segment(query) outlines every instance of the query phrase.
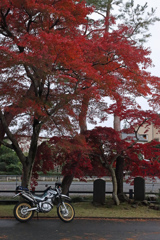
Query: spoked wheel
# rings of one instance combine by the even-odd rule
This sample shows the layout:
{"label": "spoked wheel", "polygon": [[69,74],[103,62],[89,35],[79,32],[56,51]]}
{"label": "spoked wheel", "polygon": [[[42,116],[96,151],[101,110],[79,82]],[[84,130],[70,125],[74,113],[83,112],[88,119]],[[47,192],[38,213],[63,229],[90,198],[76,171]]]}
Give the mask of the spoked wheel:
{"label": "spoked wheel", "polygon": [[60,219],[65,222],[70,222],[74,219],[75,213],[73,206],[69,203],[68,202],[64,202],[60,204],[57,209],[57,213]]}
{"label": "spoked wheel", "polygon": [[31,208],[33,207],[28,203],[26,202],[21,202],[17,204],[14,208],[14,216],[18,221],[22,222],[26,222],[30,220],[33,216],[34,215],[34,211],[26,211]]}

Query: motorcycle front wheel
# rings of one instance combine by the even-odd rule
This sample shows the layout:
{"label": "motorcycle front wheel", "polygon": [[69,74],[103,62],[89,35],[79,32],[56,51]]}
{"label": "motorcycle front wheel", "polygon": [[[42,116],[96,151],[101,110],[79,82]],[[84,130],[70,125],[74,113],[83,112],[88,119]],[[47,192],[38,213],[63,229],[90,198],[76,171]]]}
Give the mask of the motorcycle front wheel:
{"label": "motorcycle front wheel", "polygon": [[33,217],[34,213],[34,211],[30,211],[28,212],[27,210],[33,207],[28,203],[26,202],[19,202],[21,203],[16,204],[13,211],[14,215],[15,218],[19,221],[23,223],[23,222],[27,222],[28,221]]}
{"label": "motorcycle front wheel", "polygon": [[62,202],[57,208],[57,212],[58,216],[62,221],[66,222],[70,222],[74,219],[75,213],[73,206],[69,203],[67,202]]}

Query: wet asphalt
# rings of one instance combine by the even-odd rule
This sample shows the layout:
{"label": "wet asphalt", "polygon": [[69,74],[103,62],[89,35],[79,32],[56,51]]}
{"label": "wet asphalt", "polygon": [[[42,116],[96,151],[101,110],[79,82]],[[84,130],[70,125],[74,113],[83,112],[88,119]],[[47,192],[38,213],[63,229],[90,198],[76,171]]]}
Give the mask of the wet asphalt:
{"label": "wet asphalt", "polygon": [[26,223],[20,223],[14,219],[0,219],[0,240],[48,240],[52,239],[57,240],[94,240],[160,240],[160,220],[142,220],[112,219],[75,219],[70,223],[65,223],[58,219],[44,219],[33,219]]}

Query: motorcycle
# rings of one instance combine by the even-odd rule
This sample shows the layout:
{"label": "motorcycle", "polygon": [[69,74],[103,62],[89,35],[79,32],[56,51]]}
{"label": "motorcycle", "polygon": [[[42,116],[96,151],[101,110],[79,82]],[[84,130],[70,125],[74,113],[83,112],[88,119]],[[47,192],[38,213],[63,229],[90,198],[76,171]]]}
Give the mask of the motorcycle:
{"label": "motorcycle", "polygon": [[14,215],[14,216],[18,221],[22,222],[26,222],[32,219],[33,216],[35,211],[38,213],[47,213],[53,209],[54,205],[58,206],[57,207],[57,214],[60,219],[65,222],[70,222],[74,219],[75,213],[73,206],[68,202],[72,200],[71,199],[70,197],[61,193],[61,184],[57,183],[55,185],[55,189],[54,189],[50,186],[45,189],[42,195],[36,195],[29,191],[29,189],[21,186],[17,186],[16,190],[16,194],[14,198],[18,196],[19,196],[25,199],[25,201],[21,201],[16,204],[13,211]]}

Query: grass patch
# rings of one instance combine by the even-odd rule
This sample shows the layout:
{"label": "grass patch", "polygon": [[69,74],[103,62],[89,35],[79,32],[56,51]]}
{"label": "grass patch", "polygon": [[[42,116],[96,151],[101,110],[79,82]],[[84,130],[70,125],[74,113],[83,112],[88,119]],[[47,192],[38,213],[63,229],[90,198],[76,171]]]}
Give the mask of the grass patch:
{"label": "grass patch", "polygon": [[133,208],[130,204],[126,203],[123,203],[118,206],[113,205],[107,206],[107,204],[102,206],[95,206],[91,203],[89,202],[81,203],[83,202],[79,203],[75,203],[74,205],[76,212],[76,216],[79,217],[88,217],[86,216],[92,217],[96,217],[115,218],[160,218],[160,211],[157,211],[149,208],[145,206],[138,206],[135,208]]}
{"label": "grass patch", "polygon": [[[83,198],[84,201],[73,202],[72,205],[73,205],[75,209],[75,213],[76,217],[97,217],[102,218],[100,217],[107,218],[160,218],[160,211],[152,209],[151,209],[147,206],[145,206],[141,204],[128,204],[127,202],[123,203],[122,203],[118,206],[114,205],[112,199],[107,199],[105,204],[103,205],[93,206],[91,198]],[[0,217],[13,217],[13,210],[14,206],[13,204],[11,205],[0,205]],[[54,206],[53,210],[48,213],[43,214],[41,213],[40,212],[39,217],[57,217],[56,206]],[[36,212],[35,215],[36,217]]]}

